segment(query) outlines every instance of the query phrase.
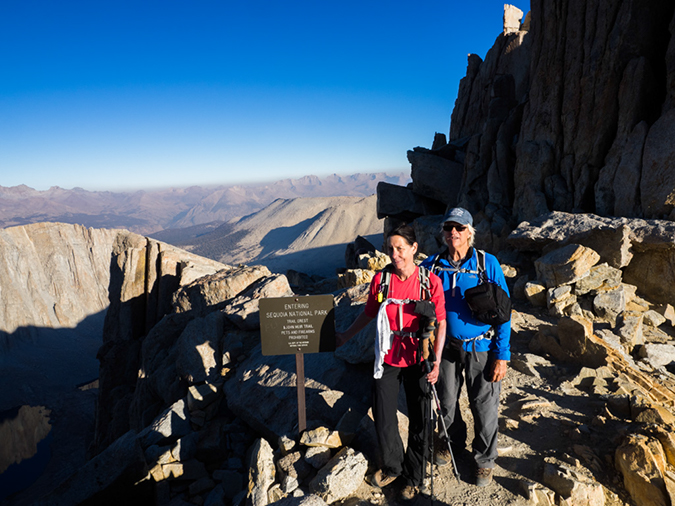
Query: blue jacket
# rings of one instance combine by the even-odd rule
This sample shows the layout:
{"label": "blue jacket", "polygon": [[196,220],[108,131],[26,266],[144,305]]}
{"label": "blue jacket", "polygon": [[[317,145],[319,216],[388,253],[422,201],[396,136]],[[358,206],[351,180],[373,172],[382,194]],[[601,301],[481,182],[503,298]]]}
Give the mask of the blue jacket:
{"label": "blue jacket", "polygon": [[[439,276],[443,284],[447,317],[447,338],[456,338],[462,340],[466,340],[483,334],[490,329],[490,325],[481,322],[473,318],[471,311],[464,298],[464,291],[478,284],[478,275],[473,273],[461,272],[454,273],[446,270],[433,271]],[[510,360],[510,342],[511,326],[509,321],[495,327],[495,334],[491,340],[483,339],[463,343],[463,347],[467,352],[474,351],[478,352],[491,351],[496,359]],[[485,272],[490,281],[495,282],[508,293],[508,289],[502,269],[497,258],[489,253],[485,253]],[[421,262],[425,267],[431,268],[435,260],[437,266],[451,268],[450,263],[442,256],[434,255]],[[476,249],[473,247],[472,256],[461,265],[459,268],[473,271],[478,271]],[[453,295],[452,279],[455,275],[455,287]]]}

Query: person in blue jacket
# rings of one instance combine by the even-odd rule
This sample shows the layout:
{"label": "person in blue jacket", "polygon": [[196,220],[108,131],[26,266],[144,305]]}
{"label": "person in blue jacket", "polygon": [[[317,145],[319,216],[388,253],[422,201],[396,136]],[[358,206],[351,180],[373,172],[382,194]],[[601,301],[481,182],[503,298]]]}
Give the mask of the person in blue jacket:
{"label": "person in blue jacket", "polygon": [[[447,319],[446,340],[441,359],[438,392],[451,445],[456,453],[466,451],[467,428],[461,414],[459,403],[460,391],[465,381],[474,421],[473,457],[476,465],[476,486],[487,486],[491,481],[497,455],[498,416],[501,381],[505,376],[510,355],[510,321],[493,327],[475,319],[464,297],[464,291],[479,284],[477,250],[473,247],[475,231],[471,214],[464,208],[453,208],[446,214],[442,227],[447,250],[427,258],[422,264],[431,269],[442,279],[445,296]],[[498,260],[492,255],[485,252],[485,272],[489,280],[498,284],[508,293],[506,282]],[[450,459],[440,454],[436,460],[441,466]]]}

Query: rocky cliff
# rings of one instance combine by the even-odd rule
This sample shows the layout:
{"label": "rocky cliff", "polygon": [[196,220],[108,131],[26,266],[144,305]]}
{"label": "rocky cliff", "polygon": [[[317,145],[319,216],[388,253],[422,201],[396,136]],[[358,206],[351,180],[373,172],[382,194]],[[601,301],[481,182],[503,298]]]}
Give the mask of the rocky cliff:
{"label": "rocky cliff", "polygon": [[21,328],[38,327],[74,327],[87,316],[100,312],[108,306],[108,287],[110,275],[110,262],[113,240],[119,231],[100,229],[88,229],[79,225],[52,223],[41,223],[0,230],[0,249],[2,256],[0,263],[0,329],[6,336]]}
{"label": "rocky cliff", "polygon": [[108,305],[108,287],[110,276],[110,259],[113,241],[118,231],[86,228],[76,225],[53,223],[41,223],[0,230],[0,386],[0,411],[26,404],[52,406],[53,397],[97,376],[98,364],[95,358],[96,350],[100,345],[104,313]]}
{"label": "rocky cliff", "polygon": [[[462,205],[476,215],[496,241],[519,223],[553,211],[675,220],[675,147],[671,141],[675,133],[675,9],[673,2],[625,0],[616,2],[557,0],[532,0],[530,12],[519,25],[507,24],[484,59],[469,54],[467,75],[461,80],[447,143],[444,135],[438,135],[431,149],[417,148],[408,153],[412,168],[414,198],[420,215],[420,201],[430,199],[443,205]],[[388,209],[383,214],[402,216],[404,209]]]}
{"label": "rocky cliff", "polygon": [[[136,285],[114,295],[122,300],[124,309],[136,312],[140,306],[151,308],[156,294],[166,284],[192,281],[192,272],[202,275],[223,267],[220,263],[198,257],[168,245],[124,230],[92,229],[77,225],[58,223],[39,223],[0,230],[0,346],[3,352],[0,358],[0,380],[5,387],[16,383],[19,388],[3,388],[0,397],[0,409],[8,409],[20,403],[46,402],[58,386],[72,388],[78,383],[95,378],[97,374],[95,351],[101,344],[101,331],[104,315],[109,306],[109,286],[120,277],[119,267],[110,264],[114,254],[122,251],[135,262],[134,280],[144,285],[139,293]],[[134,314],[134,321],[139,321],[142,328],[145,323]],[[166,308],[155,307],[154,312],[161,312]],[[119,306],[116,298],[112,309]],[[143,293],[147,284],[148,294]]]}
{"label": "rocky cliff", "polygon": [[132,233],[119,233],[116,237],[111,250],[109,294],[111,302],[106,314],[103,332],[103,343],[96,356],[100,361],[99,384],[100,389],[95,441],[97,447],[106,446],[129,428],[128,410],[139,376],[144,374],[141,365],[141,347],[146,334],[172,309],[171,302],[174,291],[198,278],[229,267],[221,263],[197,256],[163,243]]}

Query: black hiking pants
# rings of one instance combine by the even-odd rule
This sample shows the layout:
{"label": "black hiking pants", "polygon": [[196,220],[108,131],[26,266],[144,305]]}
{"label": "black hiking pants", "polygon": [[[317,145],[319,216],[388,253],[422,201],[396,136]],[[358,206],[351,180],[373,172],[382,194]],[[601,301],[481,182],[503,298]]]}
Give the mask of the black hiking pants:
{"label": "black hiking pants", "polygon": [[[427,380],[421,364],[407,367],[395,367],[385,363],[382,378],[374,380],[373,393],[373,412],[383,469],[388,475],[402,476],[409,485],[420,486],[423,478],[424,426],[423,408],[427,386]],[[409,420],[407,449],[405,453],[399,430],[399,426],[397,414],[398,398],[401,382],[404,386]]]}

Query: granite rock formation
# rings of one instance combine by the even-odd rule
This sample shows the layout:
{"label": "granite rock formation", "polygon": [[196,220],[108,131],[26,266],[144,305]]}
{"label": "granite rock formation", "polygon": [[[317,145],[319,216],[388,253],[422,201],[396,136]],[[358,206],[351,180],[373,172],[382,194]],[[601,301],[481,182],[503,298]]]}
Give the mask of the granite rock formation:
{"label": "granite rock formation", "polygon": [[[675,152],[671,140],[675,132],[675,7],[671,2],[627,0],[609,3],[596,0],[581,3],[570,0],[532,0],[530,12],[516,29],[514,7],[505,6],[505,27],[484,59],[469,54],[466,76],[461,80],[447,143],[437,134],[432,149],[416,148],[408,154],[412,165],[412,192],[420,199],[432,199],[445,206],[459,205],[470,210],[492,236],[489,242],[494,252],[506,246],[502,240],[518,223],[555,211],[636,218],[675,220]],[[455,196],[437,187],[428,191],[429,181],[443,181],[445,177],[461,184]],[[425,215],[419,204],[408,209],[398,209],[388,216],[395,218],[412,211],[416,216]],[[386,197],[386,187],[378,192]]]}
{"label": "granite rock formation", "polygon": [[3,256],[0,265],[0,331],[6,335],[14,333],[18,328],[35,327],[74,327],[87,316],[105,309],[108,305],[108,290],[112,242],[119,231],[100,229],[88,229],[79,225],[51,223],[40,223],[18,227],[14,227],[0,230],[0,248]]}

